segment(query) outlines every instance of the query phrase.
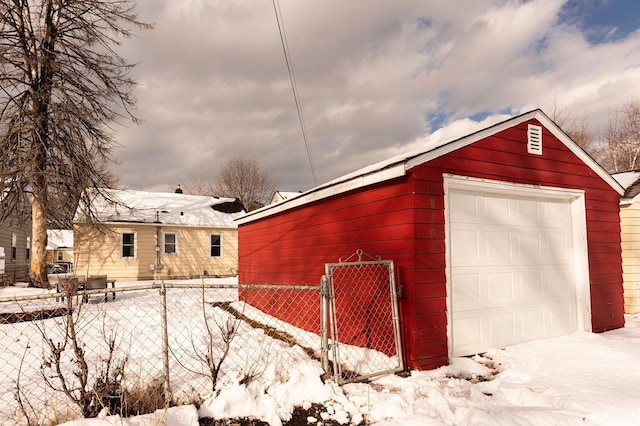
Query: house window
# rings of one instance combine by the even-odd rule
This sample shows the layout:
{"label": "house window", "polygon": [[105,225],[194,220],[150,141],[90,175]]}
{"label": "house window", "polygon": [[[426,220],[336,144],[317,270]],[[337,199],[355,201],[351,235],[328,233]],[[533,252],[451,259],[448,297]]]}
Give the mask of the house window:
{"label": "house window", "polygon": [[135,257],[135,233],[122,233],[122,258],[131,258]]}
{"label": "house window", "polygon": [[218,234],[211,234],[210,237],[210,253],[211,257],[221,257],[222,253],[222,236]]}
{"label": "house window", "polygon": [[177,252],[177,234],[173,233],[165,233],[164,236],[164,253],[167,254],[176,254]]}
{"label": "house window", "polygon": [[30,260],[31,243],[31,239],[32,238],[28,237],[26,239],[26,260]]}
{"label": "house window", "polygon": [[12,233],[11,240],[11,249],[12,247],[11,253],[11,257],[12,261],[16,261],[17,259],[17,235],[16,233]]}
{"label": "house window", "polygon": [[62,262],[64,260],[63,257],[63,252],[61,251],[57,251],[59,252],[56,252],[57,257],[57,261],[60,262]]}

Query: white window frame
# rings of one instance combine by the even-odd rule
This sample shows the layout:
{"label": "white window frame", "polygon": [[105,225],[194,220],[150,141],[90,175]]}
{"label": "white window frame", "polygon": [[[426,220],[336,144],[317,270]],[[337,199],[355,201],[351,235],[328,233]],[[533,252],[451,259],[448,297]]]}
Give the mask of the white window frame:
{"label": "white window frame", "polygon": [[[137,256],[137,232],[133,231],[122,231],[120,237],[120,248],[121,258],[124,259],[135,259]],[[132,256],[125,256],[124,253],[125,244],[124,241],[124,235],[126,234],[132,234],[133,236],[133,252]]]}
{"label": "white window frame", "polygon": [[[222,258],[223,256],[223,235],[220,233],[211,233],[209,236],[209,249],[210,257],[213,258]],[[213,248],[212,239],[213,236],[218,236],[219,238],[219,255],[215,256],[211,253]]]}
{"label": "white window frame", "polygon": [[12,232],[11,237],[11,259],[13,262],[17,261],[17,234],[16,232]]}
{"label": "white window frame", "polygon": [[[177,255],[178,253],[178,236],[177,232],[165,232],[163,235],[163,253],[167,255]],[[173,245],[174,251],[172,252],[167,252],[167,236],[169,235],[173,235],[174,237]]]}

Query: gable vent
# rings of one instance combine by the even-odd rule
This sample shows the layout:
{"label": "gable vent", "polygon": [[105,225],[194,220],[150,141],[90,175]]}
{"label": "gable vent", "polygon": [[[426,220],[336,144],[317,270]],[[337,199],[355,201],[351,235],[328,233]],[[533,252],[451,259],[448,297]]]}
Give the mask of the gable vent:
{"label": "gable vent", "polygon": [[528,142],[527,148],[529,153],[538,155],[542,155],[542,127],[540,126],[528,124],[528,130],[527,134]]}

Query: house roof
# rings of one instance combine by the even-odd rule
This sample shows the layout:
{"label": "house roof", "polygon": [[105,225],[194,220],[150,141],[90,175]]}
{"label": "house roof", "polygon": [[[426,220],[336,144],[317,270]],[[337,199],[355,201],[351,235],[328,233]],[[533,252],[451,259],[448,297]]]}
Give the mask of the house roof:
{"label": "house roof", "polygon": [[633,170],[614,174],[612,176],[623,188],[625,190],[622,201],[623,204],[633,203],[637,197],[640,193],[640,170]]}
{"label": "house roof", "polygon": [[73,248],[74,238],[72,230],[56,229],[52,230],[47,230],[47,250],[56,250],[64,248]]}
{"label": "house roof", "polygon": [[[102,223],[117,223],[160,224],[180,226],[231,228],[237,228],[235,220],[245,214],[244,210],[237,200],[232,198],[223,198],[175,193],[163,193],[129,190],[100,189],[92,199],[92,207],[97,220]],[[76,215],[76,222],[81,217],[79,209]]]}
{"label": "house roof", "polygon": [[271,203],[271,204],[275,203],[295,197],[296,197],[302,193],[301,191],[296,192],[288,191],[275,191],[272,198]]}
{"label": "house roof", "polygon": [[430,144],[417,151],[410,152],[376,163],[313,188],[293,198],[255,210],[238,219],[238,223],[243,224],[266,217],[287,210],[352,190],[406,175],[409,169],[437,158],[524,122],[536,119],[615,190],[621,195],[625,192],[620,184],[583,150],[576,144],[540,109],[536,109],[485,128],[462,137],[438,142]]}

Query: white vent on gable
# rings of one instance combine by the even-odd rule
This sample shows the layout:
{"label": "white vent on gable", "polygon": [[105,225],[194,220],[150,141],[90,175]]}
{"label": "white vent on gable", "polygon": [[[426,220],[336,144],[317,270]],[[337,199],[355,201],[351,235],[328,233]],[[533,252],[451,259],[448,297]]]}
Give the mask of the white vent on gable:
{"label": "white vent on gable", "polygon": [[539,155],[542,155],[542,126],[533,125],[529,124],[527,133],[528,143],[527,147],[528,153]]}

